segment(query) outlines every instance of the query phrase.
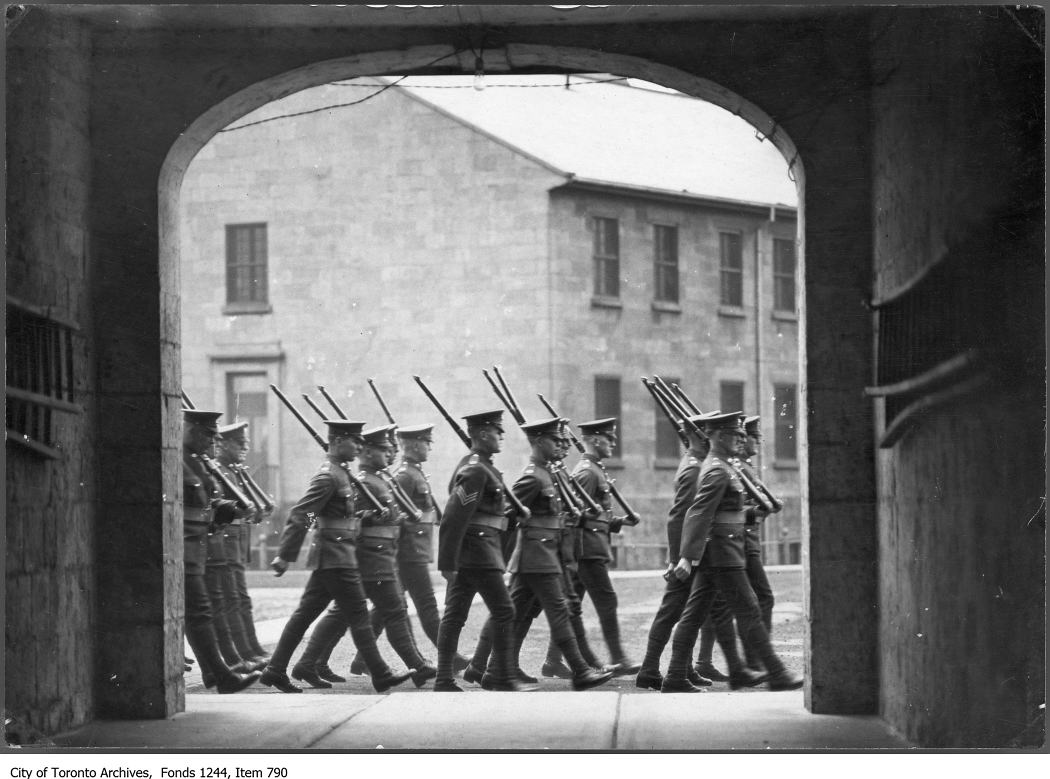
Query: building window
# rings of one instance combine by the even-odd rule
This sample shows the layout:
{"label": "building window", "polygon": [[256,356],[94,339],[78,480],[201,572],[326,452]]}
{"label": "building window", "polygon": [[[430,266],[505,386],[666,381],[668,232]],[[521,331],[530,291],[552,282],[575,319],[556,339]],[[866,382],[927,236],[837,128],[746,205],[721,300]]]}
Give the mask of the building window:
{"label": "building window", "polygon": [[263,372],[256,373],[229,373],[226,377],[226,412],[223,424],[231,424],[235,422],[248,422],[248,432],[250,447],[246,462],[255,481],[267,492],[273,493],[275,480],[269,471],[268,462],[270,423],[268,416],[269,400],[267,373]]}
{"label": "building window", "polygon": [[619,246],[619,224],[617,219],[601,217],[594,217],[594,246],[595,296],[619,298],[620,251]]}
{"label": "building window", "polygon": [[774,385],[774,428],[775,442],[774,453],[776,461],[793,462],[797,460],[797,386],[793,384]]}
{"label": "building window", "polygon": [[[655,424],[655,439],[656,445],[655,454],[657,459],[677,459],[681,452],[681,443],[677,430],[667,418],[662,409],[654,404]],[[665,378],[667,385],[672,386],[680,383],[678,378]]]}
{"label": "building window", "polygon": [[742,241],[741,235],[737,233],[720,233],[720,262],[721,296],[720,300],[722,305],[738,307],[743,306],[743,274]]}
{"label": "building window", "polygon": [[731,412],[744,410],[744,392],[745,386],[744,382],[736,381],[722,381],[719,388],[720,406],[720,410],[727,413]]}
{"label": "building window", "polygon": [[[614,417],[622,422],[621,405],[621,381],[619,377],[605,377],[599,376],[594,379],[594,397],[595,419]],[[621,433],[612,453],[612,458],[620,458],[622,451],[622,424],[620,424]]]}
{"label": "building window", "polygon": [[796,290],[795,285],[796,259],[795,244],[794,240],[774,239],[773,246],[774,310],[794,313],[796,305]]}
{"label": "building window", "polygon": [[264,304],[268,302],[267,257],[267,224],[226,225],[227,304]]}
{"label": "building window", "polygon": [[677,226],[654,225],[654,281],[655,299],[660,302],[679,303],[678,246],[678,230]]}

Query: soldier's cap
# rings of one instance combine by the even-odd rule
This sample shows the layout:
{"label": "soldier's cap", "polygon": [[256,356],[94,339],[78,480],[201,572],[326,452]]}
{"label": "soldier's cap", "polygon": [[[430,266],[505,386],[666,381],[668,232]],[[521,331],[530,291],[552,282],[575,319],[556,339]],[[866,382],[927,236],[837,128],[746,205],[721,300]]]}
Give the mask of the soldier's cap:
{"label": "soldier's cap", "polygon": [[687,417],[687,419],[695,424],[702,426],[707,419],[713,416],[721,415],[721,410],[715,410],[713,411],[705,412]]}
{"label": "soldier's cap", "polygon": [[361,434],[366,446],[389,446],[391,443],[391,438],[395,425],[388,424],[364,430]]}
{"label": "soldier's cap", "polygon": [[468,429],[490,426],[496,427],[502,433],[504,429],[502,423],[503,409],[492,410],[474,413],[462,417],[467,423]]}
{"label": "soldier's cap", "polygon": [[247,436],[248,421],[244,421],[218,427],[219,436],[227,440],[245,440]]}
{"label": "soldier's cap", "polygon": [[740,411],[730,412],[707,415],[703,421],[706,430],[710,431],[727,430],[738,430],[743,431],[743,420],[745,416],[744,412]]}
{"label": "soldier's cap", "polygon": [[323,421],[328,428],[329,437],[349,437],[361,439],[365,422],[361,421],[354,421],[342,419],[328,419]]}
{"label": "soldier's cap", "polygon": [[218,424],[217,420],[222,416],[222,412],[208,411],[193,409],[183,409],[184,419],[186,423],[198,426],[212,432],[218,432]]}
{"label": "soldier's cap", "polygon": [[745,418],[744,423],[745,431],[750,435],[758,434],[759,428],[760,416],[750,416]]}
{"label": "soldier's cap", "polygon": [[530,439],[545,435],[562,436],[562,427],[566,420],[558,417],[553,417],[521,425],[521,429]]}
{"label": "soldier's cap", "polygon": [[593,420],[578,423],[579,430],[585,435],[616,435],[617,417],[606,418]]}
{"label": "soldier's cap", "polygon": [[434,426],[430,424],[422,425],[404,427],[397,428],[397,436],[403,439],[433,441],[432,431]]}

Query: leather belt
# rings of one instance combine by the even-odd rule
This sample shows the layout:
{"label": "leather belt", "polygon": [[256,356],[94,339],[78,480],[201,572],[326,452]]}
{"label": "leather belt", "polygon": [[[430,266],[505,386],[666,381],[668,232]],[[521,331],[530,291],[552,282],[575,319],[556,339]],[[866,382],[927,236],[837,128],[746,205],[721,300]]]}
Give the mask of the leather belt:
{"label": "leather belt", "polygon": [[604,520],[592,518],[587,518],[582,521],[581,526],[585,529],[595,531],[609,532],[609,523]]}
{"label": "leather belt", "polygon": [[361,528],[361,537],[382,538],[392,539],[396,538],[400,535],[401,525],[374,525],[372,526],[365,526]]}
{"label": "leather belt", "polygon": [[469,521],[467,525],[478,525],[483,527],[494,528],[502,531],[507,529],[507,525],[508,521],[506,517],[502,516],[476,513]]}
{"label": "leather belt", "polygon": [[316,527],[319,529],[334,529],[345,530],[353,532],[357,532],[358,526],[356,522],[348,518],[332,518],[316,517]]}
{"label": "leather belt", "polygon": [[557,515],[532,515],[528,520],[524,527],[551,529],[563,529],[565,525],[564,515],[559,514]]}
{"label": "leather belt", "polygon": [[742,511],[721,511],[717,512],[712,524],[715,525],[735,525],[743,526],[745,523],[744,512]]}

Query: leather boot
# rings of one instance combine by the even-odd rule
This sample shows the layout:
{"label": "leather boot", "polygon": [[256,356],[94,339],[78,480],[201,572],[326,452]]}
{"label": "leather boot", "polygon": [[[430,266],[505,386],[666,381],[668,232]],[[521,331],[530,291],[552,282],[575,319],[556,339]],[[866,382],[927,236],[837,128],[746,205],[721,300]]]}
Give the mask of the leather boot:
{"label": "leather boot", "polygon": [[374,689],[378,692],[385,692],[391,688],[398,685],[411,678],[413,672],[409,671],[396,674],[388,669],[386,673],[378,676],[372,675],[372,682]]}
{"label": "leather boot", "polygon": [[320,677],[315,668],[308,667],[297,664],[293,667],[290,675],[294,679],[305,682],[314,688],[323,689],[332,689],[332,684]]}
{"label": "leather boot", "polygon": [[698,687],[692,684],[687,678],[673,677],[668,674],[664,679],[659,691],[662,693],[699,693],[707,691],[702,687]]}
{"label": "leather boot", "polygon": [[804,678],[793,673],[785,669],[777,673],[771,674],[766,678],[767,686],[770,691],[781,691],[794,690],[802,688],[804,684]]}
{"label": "leather boot", "polygon": [[209,624],[194,627],[186,626],[186,635],[202,668],[202,675],[206,669],[217,691],[222,694],[235,693],[251,685],[260,678],[259,672],[241,673],[232,670],[223,660],[214,630]]}
{"label": "leather boot", "polygon": [[638,671],[635,682],[637,688],[643,689],[660,690],[663,680],[662,674],[658,671],[654,671],[643,668]]}
{"label": "leather boot", "polygon": [[584,671],[574,674],[572,680],[572,685],[574,690],[580,691],[592,688],[600,685],[610,680],[613,676],[612,672],[608,671],[600,671],[592,667],[589,667]]}
{"label": "leather boot", "polygon": [[292,683],[287,674],[282,671],[277,670],[267,667],[262,673],[260,680],[262,684],[272,687],[283,693],[302,693],[303,689]]}
{"label": "leather boot", "polygon": [[346,678],[332,671],[328,665],[324,663],[318,663],[315,667],[315,671],[320,678],[326,681],[336,683],[343,683],[347,681]]}
{"label": "leather boot", "polygon": [[698,661],[694,667],[695,671],[702,677],[709,679],[716,682],[724,682],[729,681],[729,676],[723,673],[718,669],[709,661]]}

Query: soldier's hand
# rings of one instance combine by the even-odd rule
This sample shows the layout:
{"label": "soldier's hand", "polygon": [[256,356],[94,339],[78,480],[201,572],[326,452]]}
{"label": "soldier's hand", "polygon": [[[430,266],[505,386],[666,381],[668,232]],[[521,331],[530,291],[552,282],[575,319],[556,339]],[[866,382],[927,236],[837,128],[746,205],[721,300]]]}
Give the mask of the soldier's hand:
{"label": "soldier's hand", "polygon": [[674,567],[673,571],[676,578],[680,581],[684,581],[689,578],[692,572],[692,566],[689,560],[682,557]]}
{"label": "soldier's hand", "polygon": [[250,522],[252,521],[257,513],[257,509],[253,508],[244,508],[237,506],[234,511],[234,518],[239,519],[246,520]]}
{"label": "soldier's hand", "polygon": [[670,582],[673,580],[674,576],[675,566],[669,563],[665,571],[662,576],[665,581]]}
{"label": "soldier's hand", "polygon": [[456,577],[456,572],[452,571],[442,570],[441,574],[448,584],[454,584]]}
{"label": "soldier's hand", "polygon": [[288,562],[282,559],[280,556],[276,556],[270,563],[270,568],[275,571],[275,576],[278,577],[282,576],[288,568]]}

